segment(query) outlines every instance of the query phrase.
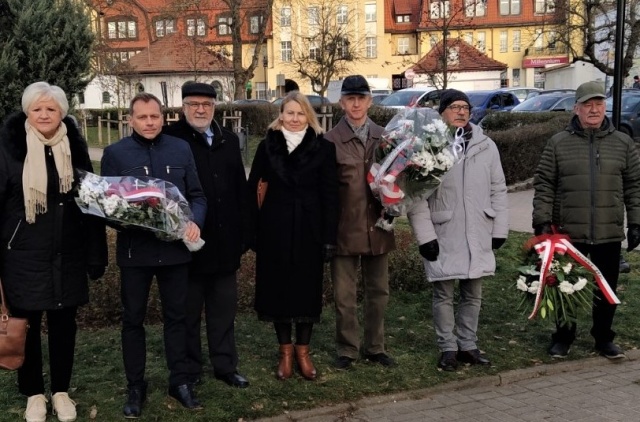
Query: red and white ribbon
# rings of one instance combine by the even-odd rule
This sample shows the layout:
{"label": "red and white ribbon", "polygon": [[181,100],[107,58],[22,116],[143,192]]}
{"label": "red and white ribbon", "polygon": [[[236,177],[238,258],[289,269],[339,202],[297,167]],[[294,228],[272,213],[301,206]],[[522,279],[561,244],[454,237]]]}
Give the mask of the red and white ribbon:
{"label": "red and white ribbon", "polygon": [[579,263],[593,274],[597,285],[599,287],[607,301],[611,304],[620,304],[620,301],[612,289],[599,269],[585,256],[572,245],[567,236],[558,234],[547,235],[539,236],[531,240],[538,242],[534,246],[536,252],[541,255],[542,261],[540,271],[539,286],[534,304],[533,310],[528,319],[533,319],[536,315],[540,306],[546,282],[547,275],[555,253],[562,255],[567,253]]}

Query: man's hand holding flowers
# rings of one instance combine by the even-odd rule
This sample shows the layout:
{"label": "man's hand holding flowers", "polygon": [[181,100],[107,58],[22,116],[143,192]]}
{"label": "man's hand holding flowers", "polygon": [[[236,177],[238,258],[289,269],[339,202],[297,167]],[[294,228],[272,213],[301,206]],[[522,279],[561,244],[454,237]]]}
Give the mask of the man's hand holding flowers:
{"label": "man's hand holding flowers", "polygon": [[190,221],[189,221],[186,226],[185,232],[184,235],[184,239],[188,242],[194,243],[198,241],[200,238],[200,228],[194,222]]}
{"label": "man's hand holding flowers", "polygon": [[384,208],[383,214],[376,225],[382,229],[390,231],[394,226],[386,216],[398,216],[405,212],[408,206],[429,196],[441,183],[442,178],[453,165],[462,158],[461,138],[452,139],[447,126],[435,110],[428,108],[407,108],[393,118],[385,128],[379,148],[376,152],[376,160],[367,177],[372,192],[381,202]]}

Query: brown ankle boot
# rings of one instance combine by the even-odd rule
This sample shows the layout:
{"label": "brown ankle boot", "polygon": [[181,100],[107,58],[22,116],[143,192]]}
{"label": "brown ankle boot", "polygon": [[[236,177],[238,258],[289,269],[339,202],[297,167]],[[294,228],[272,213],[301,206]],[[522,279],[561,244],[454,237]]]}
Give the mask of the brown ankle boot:
{"label": "brown ankle boot", "polygon": [[309,353],[309,345],[295,345],[296,358],[300,371],[304,377],[309,380],[314,380],[316,377],[316,370],[310,358]]}
{"label": "brown ankle boot", "polygon": [[277,377],[281,380],[285,380],[291,377],[293,370],[293,349],[294,349],[292,344],[282,344],[279,348],[279,361],[277,373]]}

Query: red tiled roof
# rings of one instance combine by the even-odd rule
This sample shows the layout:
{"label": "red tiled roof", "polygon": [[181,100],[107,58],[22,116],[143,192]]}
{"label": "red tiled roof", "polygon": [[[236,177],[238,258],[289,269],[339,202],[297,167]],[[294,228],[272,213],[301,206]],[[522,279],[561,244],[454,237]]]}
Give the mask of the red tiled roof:
{"label": "red tiled roof", "polygon": [[225,57],[209,50],[207,46],[181,33],[175,33],[159,39],[130,59],[128,64],[138,73],[193,72],[233,72],[232,62]]}
{"label": "red tiled roof", "polygon": [[[385,0],[385,8],[384,12],[385,26],[385,31],[392,33],[406,33],[415,32],[420,22],[421,0]],[[396,22],[396,15],[410,15],[410,22],[406,22],[400,23]]]}
{"label": "red tiled roof", "polygon": [[[508,66],[505,64],[489,57],[464,41],[456,38],[447,40],[447,49],[457,48],[458,52],[458,61],[453,63],[448,63],[447,67],[449,71],[460,72],[464,72],[494,70],[506,70]],[[436,72],[442,68],[442,61],[443,41],[440,41],[424,56],[411,68],[417,73],[421,73]]]}

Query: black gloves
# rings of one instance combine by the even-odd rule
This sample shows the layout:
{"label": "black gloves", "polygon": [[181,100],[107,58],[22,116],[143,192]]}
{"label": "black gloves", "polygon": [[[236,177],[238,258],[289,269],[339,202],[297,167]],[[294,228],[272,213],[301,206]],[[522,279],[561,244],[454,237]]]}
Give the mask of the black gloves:
{"label": "black gloves", "polygon": [[324,262],[330,262],[333,257],[335,256],[337,247],[336,246],[336,245],[329,244],[325,244],[324,246],[323,244],[323,258]]}
{"label": "black gloves", "polygon": [[492,249],[498,249],[505,243],[506,239],[504,238],[492,238]]}
{"label": "black gloves", "polygon": [[534,234],[537,236],[544,234],[553,234],[552,227],[551,229],[551,224],[547,222],[548,223],[544,223],[534,226]]}
{"label": "black gloves", "polygon": [[429,261],[436,261],[439,253],[439,245],[437,239],[431,241],[426,243],[419,246],[420,255]]}
{"label": "black gloves", "polygon": [[87,271],[88,277],[92,280],[96,280],[100,278],[104,275],[106,268],[105,266],[99,265],[90,265],[87,267]]}
{"label": "black gloves", "polygon": [[628,226],[627,237],[627,242],[628,244],[627,251],[630,251],[636,248],[640,243],[640,226],[633,224]]}

